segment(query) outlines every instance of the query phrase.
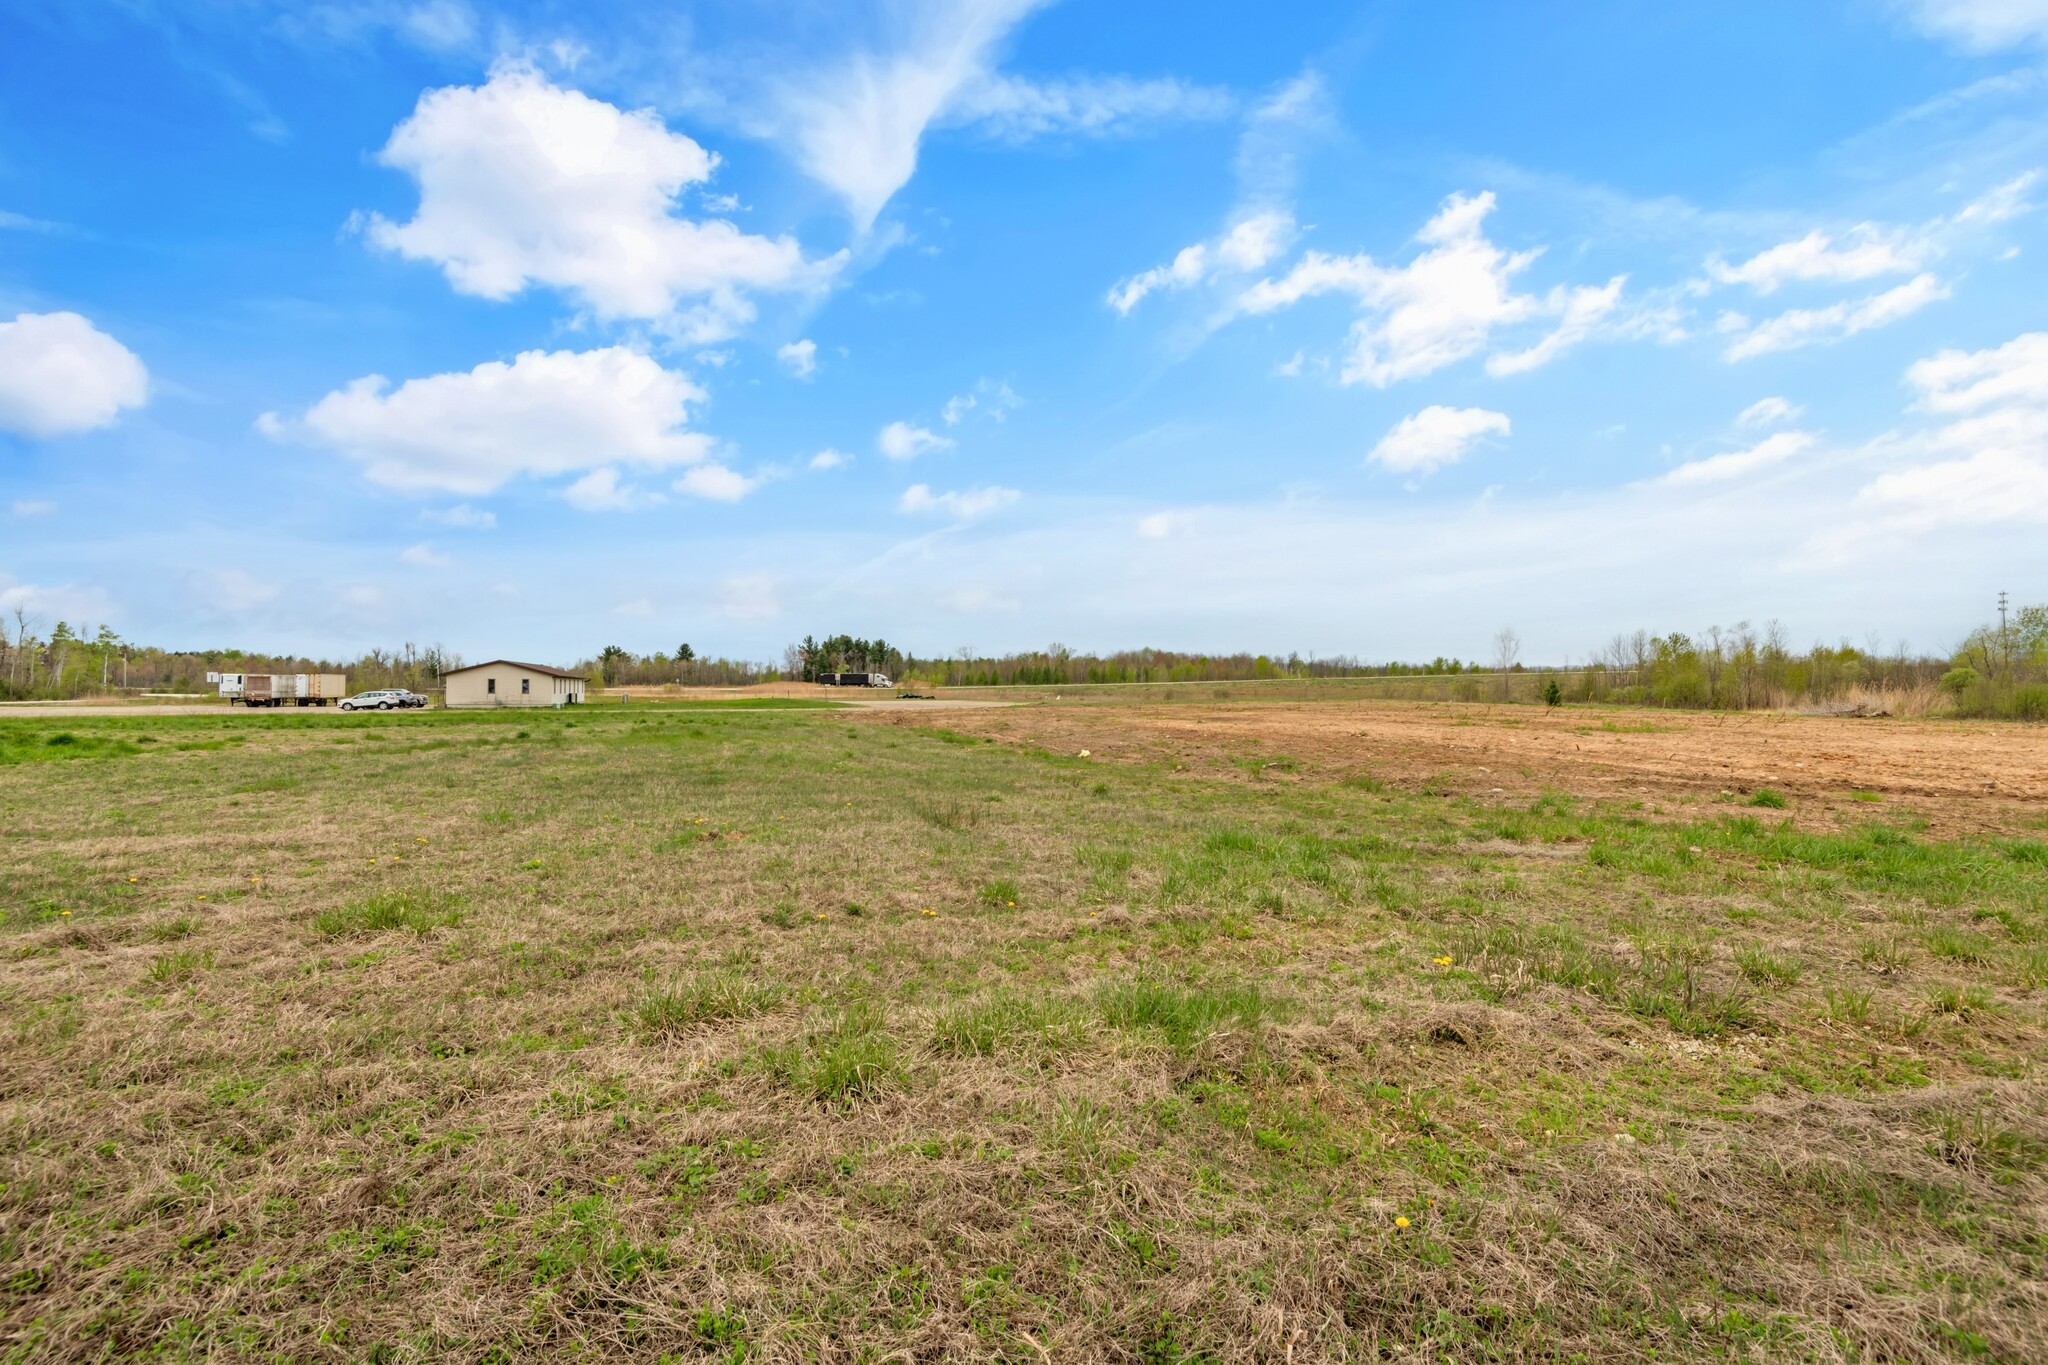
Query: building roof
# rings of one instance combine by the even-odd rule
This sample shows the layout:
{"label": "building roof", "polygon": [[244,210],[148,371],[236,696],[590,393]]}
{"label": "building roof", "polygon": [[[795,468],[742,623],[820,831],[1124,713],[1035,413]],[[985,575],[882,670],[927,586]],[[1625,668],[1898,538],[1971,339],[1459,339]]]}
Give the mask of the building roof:
{"label": "building roof", "polygon": [[445,670],[443,676],[451,675],[496,666],[505,666],[530,672],[555,677],[580,680],[584,679],[584,674],[543,665],[503,659],[496,659],[455,669]]}

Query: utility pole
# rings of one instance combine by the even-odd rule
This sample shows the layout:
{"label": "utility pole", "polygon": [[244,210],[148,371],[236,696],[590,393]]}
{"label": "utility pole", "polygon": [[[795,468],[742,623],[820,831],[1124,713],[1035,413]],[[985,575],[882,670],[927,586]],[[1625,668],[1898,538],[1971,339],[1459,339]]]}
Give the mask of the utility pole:
{"label": "utility pole", "polygon": [[2001,590],[1998,597],[1998,607],[2000,619],[1999,643],[2000,647],[2000,665],[2002,670],[2009,662],[2010,650],[2007,630],[2008,592]]}

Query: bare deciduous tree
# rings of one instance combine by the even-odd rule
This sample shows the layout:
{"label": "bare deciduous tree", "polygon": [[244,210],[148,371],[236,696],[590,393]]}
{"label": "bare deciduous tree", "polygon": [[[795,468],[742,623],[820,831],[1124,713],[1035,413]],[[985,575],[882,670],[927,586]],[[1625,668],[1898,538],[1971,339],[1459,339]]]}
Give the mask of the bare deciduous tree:
{"label": "bare deciduous tree", "polygon": [[1519,635],[1513,628],[1503,626],[1494,637],[1494,664],[1500,679],[1501,696],[1504,701],[1509,698],[1510,673],[1520,658],[1521,642]]}

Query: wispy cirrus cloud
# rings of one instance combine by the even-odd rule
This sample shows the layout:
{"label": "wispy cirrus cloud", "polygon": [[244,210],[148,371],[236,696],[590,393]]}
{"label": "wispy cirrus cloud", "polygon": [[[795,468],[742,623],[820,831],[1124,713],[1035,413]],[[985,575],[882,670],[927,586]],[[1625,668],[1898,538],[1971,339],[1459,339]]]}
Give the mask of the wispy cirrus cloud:
{"label": "wispy cirrus cloud", "polygon": [[763,129],[787,144],[800,167],[842,199],[858,230],[865,233],[916,171],[923,142],[934,127],[969,127],[1013,143],[1049,136],[1108,136],[1169,122],[1219,117],[1235,104],[1227,93],[1172,78],[1078,75],[1043,81],[997,69],[1011,31],[1048,0],[912,0],[883,10],[880,31],[846,37],[839,59],[821,65],[800,62],[770,83]]}

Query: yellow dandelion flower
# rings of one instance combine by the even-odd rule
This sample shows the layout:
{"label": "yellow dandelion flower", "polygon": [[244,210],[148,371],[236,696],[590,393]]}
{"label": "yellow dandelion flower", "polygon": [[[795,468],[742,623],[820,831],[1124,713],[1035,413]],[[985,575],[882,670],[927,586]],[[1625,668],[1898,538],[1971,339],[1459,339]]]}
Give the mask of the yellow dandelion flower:
{"label": "yellow dandelion flower", "polygon": [[1435,965],[1444,966],[1452,965],[1453,958],[1447,955],[1434,957],[1432,960]]}
{"label": "yellow dandelion flower", "polygon": [[70,917],[72,913],[70,910],[66,909],[60,911],[60,917]]}
{"label": "yellow dandelion flower", "polygon": [[1411,1225],[1410,1220],[1405,1216],[1397,1216],[1394,1221],[1397,1228],[1406,1228]]}
{"label": "yellow dandelion flower", "polygon": [[827,915],[821,912],[816,915],[816,919],[822,921],[827,919]]}
{"label": "yellow dandelion flower", "polygon": [[426,844],[430,842],[427,838],[416,836],[415,842],[421,844]]}
{"label": "yellow dandelion flower", "polygon": [[139,879],[132,876],[128,878],[128,881],[131,885],[137,883]]}

